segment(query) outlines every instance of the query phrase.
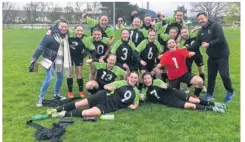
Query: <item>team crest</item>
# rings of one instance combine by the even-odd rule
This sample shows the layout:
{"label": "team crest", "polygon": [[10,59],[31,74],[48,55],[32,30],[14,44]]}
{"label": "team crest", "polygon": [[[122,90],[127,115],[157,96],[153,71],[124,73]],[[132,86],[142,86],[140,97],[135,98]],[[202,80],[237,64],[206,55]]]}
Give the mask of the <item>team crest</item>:
{"label": "team crest", "polygon": [[209,28],[208,30],[208,34],[211,34],[211,30]]}

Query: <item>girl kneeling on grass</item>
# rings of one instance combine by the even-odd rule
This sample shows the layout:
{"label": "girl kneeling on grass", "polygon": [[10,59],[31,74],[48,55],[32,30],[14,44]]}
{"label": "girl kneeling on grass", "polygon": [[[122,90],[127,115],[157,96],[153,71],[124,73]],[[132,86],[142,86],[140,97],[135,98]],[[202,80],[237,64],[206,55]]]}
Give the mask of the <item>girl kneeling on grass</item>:
{"label": "girl kneeling on grass", "polygon": [[[123,80],[119,81],[116,81],[110,84],[105,85],[104,88],[106,90],[102,90],[93,95],[89,96],[85,99],[82,100],[78,102],[73,102],[63,106],[56,109],[52,109],[46,111],[52,117],[85,117],[83,118],[90,117],[95,117],[99,115],[116,111],[122,108],[124,108],[128,107],[132,109],[136,109],[138,107],[139,101],[139,92],[136,86],[135,85],[137,84],[138,80],[138,74],[135,72],[131,72],[127,78],[127,81]],[[89,105],[89,109],[83,110],[78,109],[77,108],[85,107]],[[77,109],[77,110],[71,112],[69,111],[76,109]],[[107,91],[111,91],[108,94]]]}
{"label": "girl kneeling on grass", "polygon": [[163,81],[159,79],[155,79],[153,80],[151,73],[147,72],[145,72],[142,76],[144,84],[140,95],[141,99],[143,100],[147,99],[147,101],[155,103],[159,103],[171,107],[186,109],[200,110],[207,111],[211,111],[219,113],[225,113],[226,105],[224,104],[211,102],[197,98],[189,96],[185,93],[176,89],[167,86]]}

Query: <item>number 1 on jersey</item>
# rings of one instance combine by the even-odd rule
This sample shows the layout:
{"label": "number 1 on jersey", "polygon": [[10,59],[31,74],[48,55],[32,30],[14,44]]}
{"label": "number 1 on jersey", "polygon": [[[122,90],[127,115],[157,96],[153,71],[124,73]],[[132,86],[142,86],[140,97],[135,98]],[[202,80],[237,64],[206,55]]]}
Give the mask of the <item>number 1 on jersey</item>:
{"label": "number 1 on jersey", "polygon": [[174,63],[176,68],[178,69],[179,67],[177,61],[175,57],[172,58],[172,59]]}

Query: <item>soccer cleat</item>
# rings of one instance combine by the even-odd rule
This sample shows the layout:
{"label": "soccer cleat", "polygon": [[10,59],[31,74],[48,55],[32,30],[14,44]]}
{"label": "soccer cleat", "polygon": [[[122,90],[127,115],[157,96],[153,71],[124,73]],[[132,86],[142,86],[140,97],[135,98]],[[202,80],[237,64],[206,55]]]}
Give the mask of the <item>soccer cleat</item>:
{"label": "soccer cleat", "polygon": [[69,92],[67,95],[68,98],[73,98],[74,97],[72,93],[73,92]]}
{"label": "soccer cleat", "polygon": [[54,94],[54,99],[61,100],[65,100],[67,98],[63,96],[62,96],[59,94]]}
{"label": "soccer cleat", "polygon": [[233,93],[229,92],[227,92],[227,94],[224,100],[224,102],[230,102],[233,98],[235,95],[234,91]]}
{"label": "soccer cleat", "polygon": [[48,109],[47,112],[48,115],[50,115],[54,113],[57,113],[57,110],[55,109]]}
{"label": "soccer cleat", "polygon": [[204,86],[203,85],[202,93],[206,93],[207,91],[206,87]]}
{"label": "soccer cleat", "polygon": [[84,98],[86,96],[84,92],[83,91],[79,92],[80,96],[80,97]]}
{"label": "soccer cleat", "polygon": [[37,108],[38,107],[42,107],[42,102],[43,98],[41,97],[39,97],[36,103]]}
{"label": "soccer cleat", "polygon": [[222,109],[226,109],[226,105],[222,103],[215,103],[215,107]]}
{"label": "soccer cleat", "polygon": [[53,112],[51,115],[51,117],[55,117],[53,118],[58,117],[64,117],[66,112],[67,111],[63,111],[59,112]]}
{"label": "soccer cleat", "polygon": [[223,109],[221,109],[215,106],[211,109],[213,109],[213,112],[221,113],[225,113],[225,110]]}
{"label": "soccer cleat", "polygon": [[203,99],[207,101],[209,101],[213,99],[213,96],[208,94],[203,98]]}

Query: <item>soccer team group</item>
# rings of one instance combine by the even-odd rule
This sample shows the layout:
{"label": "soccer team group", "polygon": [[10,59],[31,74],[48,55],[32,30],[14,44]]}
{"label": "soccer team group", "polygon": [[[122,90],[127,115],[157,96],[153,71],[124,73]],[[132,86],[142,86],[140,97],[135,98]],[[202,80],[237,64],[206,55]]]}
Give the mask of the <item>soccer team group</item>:
{"label": "soccer team group", "polygon": [[[80,25],[75,27],[75,29],[68,29],[68,23],[65,21],[60,21],[49,29],[38,47],[32,57],[31,64],[36,62],[41,55],[45,58],[51,61],[50,67],[45,67],[46,75],[41,87],[39,96],[36,105],[41,108],[43,99],[55,73],[56,73],[56,81],[54,87],[54,99],[66,99],[59,92],[65,75],[67,78],[68,94],[68,98],[73,98],[73,67],[75,67],[76,77],[80,95],[83,99],[80,101],[69,103],[55,109],[46,110],[48,114],[53,117],[94,117],[124,108],[136,109],[141,101],[162,104],[171,107],[194,110],[211,111],[219,113],[224,113],[226,108],[225,104],[212,102],[212,94],[214,90],[215,81],[218,70],[219,71],[225,87],[227,91],[225,102],[231,101],[234,93],[228,71],[229,65],[228,66],[229,49],[220,25],[213,21],[209,20],[205,13],[198,13],[197,18],[201,27],[193,29],[188,29],[184,20],[182,11],[176,11],[174,17],[166,17],[162,14],[158,13],[159,22],[153,21],[150,15],[146,15],[142,22],[136,11],[133,11],[131,16],[132,24],[126,28],[119,17],[118,22],[118,26],[120,30],[120,39],[115,41],[115,34],[113,28],[108,25],[108,16],[104,15],[100,16],[99,20],[95,20],[87,13],[86,15],[87,23],[91,28],[91,36],[84,35],[84,27]],[[213,63],[212,69],[208,69],[208,73],[213,72],[215,75],[208,76],[210,86],[207,91],[204,85],[205,75],[204,77],[203,58],[199,48],[206,48],[209,57],[208,62],[208,68]],[[90,65],[90,71],[89,80],[85,86],[89,93],[85,95],[83,89],[83,78],[82,73],[83,61],[87,55],[86,65]],[[198,68],[199,76],[192,74],[192,62],[195,62]],[[196,87],[192,96],[186,95],[191,93],[189,89],[192,85]],[[199,98],[200,92],[208,92],[204,99]],[[181,89],[180,84],[185,82],[187,90]],[[77,109],[86,106],[90,108],[85,110]],[[222,65],[226,64],[227,61],[226,71]],[[214,81],[212,82],[212,76]]]}

